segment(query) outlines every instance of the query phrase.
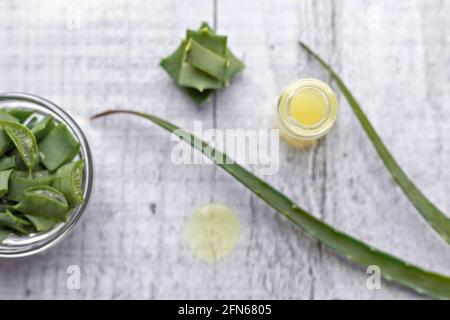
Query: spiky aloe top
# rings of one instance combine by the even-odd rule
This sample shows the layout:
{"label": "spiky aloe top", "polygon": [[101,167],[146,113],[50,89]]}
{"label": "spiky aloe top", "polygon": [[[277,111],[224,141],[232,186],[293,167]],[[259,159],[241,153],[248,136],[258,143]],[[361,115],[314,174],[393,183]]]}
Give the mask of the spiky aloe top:
{"label": "spiky aloe top", "polygon": [[198,31],[192,30],[187,30],[186,37],[181,43],[174,53],[163,59],[160,64],[163,69],[171,76],[178,86],[183,87],[196,103],[199,104],[206,100],[214,90],[220,89],[228,86],[235,75],[244,69],[244,64],[231,51],[227,46],[227,36],[217,35],[214,31],[205,21],[200,27]]}

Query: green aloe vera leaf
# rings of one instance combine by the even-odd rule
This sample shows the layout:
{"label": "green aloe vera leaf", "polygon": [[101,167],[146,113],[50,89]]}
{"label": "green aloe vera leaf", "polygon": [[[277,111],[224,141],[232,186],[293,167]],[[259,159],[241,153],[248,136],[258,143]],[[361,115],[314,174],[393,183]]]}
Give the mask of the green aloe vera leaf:
{"label": "green aloe vera leaf", "polygon": [[222,82],[219,80],[212,77],[200,70],[185,62],[182,65],[179,76],[178,83],[179,85],[196,89],[201,92],[207,89],[220,89],[222,86]]}
{"label": "green aloe vera leaf", "polygon": [[52,116],[47,114],[44,118],[37,123],[32,126],[31,130],[35,136],[35,137],[38,143],[39,142],[44,139],[55,126],[55,122]]}
{"label": "green aloe vera leaf", "polygon": [[13,207],[14,210],[24,214],[47,218],[65,222],[67,219],[67,215],[69,208],[67,201],[62,193],[53,187],[41,185],[39,186],[31,187],[25,190],[21,201]]}
{"label": "green aloe vera leaf", "polygon": [[194,40],[190,39],[186,48],[187,51],[186,56],[186,61],[194,67],[223,82],[229,62],[225,59],[218,55],[212,51],[202,46]]}
{"label": "green aloe vera leaf", "polygon": [[[230,84],[232,77],[233,77],[238,73],[242,71],[245,67],[244,63],[235,56],[229,48],[226,48],[226,40],[225,43],[225,53],[224,57],[229,61],[229,65],[227,69],[225,78],[224,83],[225,86],[228,86]],[[201,25],[200,30],[206,30],[211,34],[215,34],[214,30],[205,22],[204,21]],[[204,43],[202,43],[196,39],[195,40],[206,46]]]}
{"label": "green aloe vera leaf", "polygon": [[84,160],[78,160],[64,165],[58,169],[55,175],[52,185],[54,187],[63,193],[70,207],[74,207],[84,202],[81,186],[84,164]]}
{"label": "green aloe vera leaf", "polygon": [[200,26],[199,29],[199,30],[204,29],[208,30],[209,31],[214,34],[215,34],[215,32],[213,28],[205,21],[202,21]]}
{"label": "green aloe vera leaf", "polygon": [[[185,51],[186,42],[184,40],[172,55],[166,58],[162,59],[160,64],[163,69],[168,73],[175,82],[177,82],[179,75],[179,71],[180,71],[183,58]],[[184,88],[180,86],[194,101],[195,103],[199,104],[207,100],[213,91],[214,90],[205,90],[201,92],[196,89],[190,88]]]}
{"label": "green aloe vera leaf", "polygon": [[44,185],[50,186],[53,182],[54,176],[47,171],[40,171],[31,173],[31,176],[28,172],[22,171],[15,171],[10,175],[9,182],[9,189],[6,195],[6,199],[11,201],[18,202],[22,200],[25,190],[31,187],[37,186]]}
{"label": "green aloe vera leaf", "polygon": [[1,109],[7,112],[18,120],[20,123],[24,123],[28,118],[36,112],[36,110],[27,108],[16,107],[18,108],[9,108]]}
{"label": "green aloe vera leaf", "polygon": [[30,227],[32,227],[31,223],[12,214],[10,211],[6,210],[5,212],[1,212],[0,215],[0,226],[8,228],[18,232],[18,233],[22,234],[26,234],[30,233],[31,229]]}
{"label": "green aloe vera leaf", "polygon": [[222,57],[224,57],[226,53],[227,41],[227,37],[225,36],[216,35],[209,27],[205,27],[207,28],[202,28],[198,31],[188,30],[186,34],[186,39],[188,40],[193,39],[202,46]]}
{"label": "green aloe vera leaf", "polygon": [[12,122],[6,121],[0,121],[0,126],[12,141],[16,147],[23,161],[27,167],[30,172],[38,165],[39,161],[39,157],[37,143],[35,138],[32,132],[25,126],[19,123]]}
{"label": "green aloe vera leaf", "polygon": [[[187,30],[186,37],[172,55],[161,60],[160,65],[170,76],[177,84],[181,88],[191,97],[196,104],[200,104],[209,98],[213,91],[229,85],[233,76],[244,68],[243,63],[233,55],[227,47],[227,36],[216,35],[214,31],[207,23],[203,22],[198,31],[191,30]],[[195,41],[194,50],[189,50],[192,45],[187,43]],[[225,68],[222,68],[222,63],[225,59]]]}
{"label": "green aloe vera leaf", "polygon": [[172,55],[162,59],[160,63],[160,65],[172,78],[175,82],[178,82],[179,75],[186,51],[186,47],[187,43],[184,39],[182,42]]}
{"label": "green aloe vera leaf", "polygon": [[11,231],[5,228],[1,227],[0,228],[0,244],[12,233]]}
{"label": "green aloe vera leaf", "polygon": [[[15,169],[21,171],[27,171],[28,169],[26,165],[23,161],[21,157],[17,154],[16,150],[14,150],[13,154],[15,157]],[[33,170],[32,172],[35,172],[47,170],[40,164],[38,164]]]}
{"label": "green aloe vera leaf", "polygon": [[80,145],[65,124],[59,123],[49,133],[39,144],[39,147],[41,162],[48,170],[53,171],[71,160],[79,153]]}
{"label": "green aloe vera leaf", "polygon": [[[226,48],[226,36],[224,43],[225,52],[224,56],[229,62],[224,81],[224,86],[229,86],[233,77],[238,73],[242,71],[245,67],[244,63],[235,56],[229,48]],[[201,25],[200,30],[204,32],[207,31],[209,35],[215,35],[214,31],[205,21]],[[213,46],[208,47],[207,44],[201,42],[198,38],[193,38],[202,45],[217,53],[219,52],[215,51]],[[193,31],[188,32],[188,37]],[[221,37],[220,35],[216,37]]]}
{"label": "green aloe vera leaf", "polygon": [[55,219],[40,217],[26,214],[25,217],[31,222],[35,229],[39,232],[44,232],[48,231],[54,227],[58,222]]}
{"label": "green aloe vera leaf", "polygon": [[214,91],[214,90],[209,89],[202,92],[198,91],[197,89],[189,88],[184,88],[187,94],[192,98],[194,102],[198,105],[202,103],[208,99]]}
{"label": "green aloe vera leaf", "polygon": [[[4,131],[4,130],[0,128],[0,156],[3,156],[11,147],[13,145],[11,140],[8,136]],[[0,121],[20,122],[19,121],[19,120],[13,116],[8,112],[4,109],[0,109]]]}
{"label": "green aloe vera leaf", "polygon": [[0,120],[3,121],[15,122],[19,122],[19,119],[18,119],[12,115],[7,111],[4,109],[0,109]]}
{"label": "green aloe vera leaf", "polygon": [[185,40],[182,43],[172,55],[162,60],[160,64],[167,73],[175,80],[178,85],[185,87],[193,88],[202,93],[205,89],[217,89],[221,87],[221,82],[214,78],[190,65],[189,63],[183,62],[185,58],[187,44]]}
{"label": "green aloe vera leaf", "polygon": [[[27,171],[28,169],[26,165],[18,153],[17,150],[14,150],[11,155],[15,157],[15,165],[17,170],[22,171]],[[32,171],[36,171],[35,169]]]}
{"label": "green aloe vera leaf", "polygon": [[13,170],[11,169],[7,170],[0,171],[0,197],[2,197],[8,192],[9,178]]}
{"label": "green aloe vera leaf", "polygon": [[23,123],[27,128],[31,130],[39,121],[39,118],[35,116],[34,116],[28,121],[25,122],[27,123]]}
{"label": "green aloe vera leaf", "polygon": [[300,42],[300,46],[322,66],[336,83],[346,98],[349,104],[360,123],[388,171],[410,201],[423,217],[428,224],[440,235],[443,240],[450,244],[450,219],[431,202],[415,185],[402,169],[391,154],[377,133],[353,95],[335,71],[319,56],[307,46]]}
{"label": "green aloe vera leaf", "polygon": [[226,57],[229,62],[229,64],[226,70],[225,78],[224,81],[224,85],[228,87],[230,83],[232,78],[238,73],[242,71],[245,67],[244,63],[235,56],[231,51],[231,50],[227,49],[226,53]]}
{"label": "green aloe vera leaf", "polygon": [[[124,110],[113,110],[94,115],[93,119],[113,114],[124,113],[135,115],[147,119],[170,132],[175,133],[183,140],[209,157],[219,166],[250,190],[256,195],[298,227],[302,229],[314,238],[320,241],[338,253],[352,261],[364,266],[376,265],[380,268],[382,276],[389,281],[395,281],[420,293],[429,295],[437,298],[450,299],[450,277],[423,269],[417,266],[412,265],[394,256],[379,250],[334,228],[301,208],[286,196],[230,159],[224,154],[216,150],[203,141],[193,135],[162,119],[152,115],[134,111]],[[217,159],[224,160],[218,163]]]}
{"label": "green aloe vera leaf", "polygon": [[0,171],[9,169],[13,169],[16,168],[16,156],[14,155],[12,156],[4,156],[1,158],[0,159]]}

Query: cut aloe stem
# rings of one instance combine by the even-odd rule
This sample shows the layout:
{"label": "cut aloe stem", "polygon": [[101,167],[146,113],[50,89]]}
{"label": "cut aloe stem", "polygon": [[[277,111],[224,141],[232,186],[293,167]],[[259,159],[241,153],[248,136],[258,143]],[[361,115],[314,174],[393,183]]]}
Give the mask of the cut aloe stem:
{"label": "cut aloe stem", "polygon": [[395,160],[377,133],[360,106],[345,84],[333,69],[319,56],[303,43],[299,42],[300,46],[322,66],[336,83],[346,98],[349,104],[360,123],[389,172],[396,182],[401,188],[410,201],[416,208],[430,226],[450,245],[450,219],[441,211],[426,197],[422,193],[409,178]]}
{"label": "cut aloe stem", "polygon": [[[450,299],[450,277],[423,269],[417,266],[412,265],[396,257],[375,248],[336,229],[304,210],[283,194],[233,161],[225,154],[221,153],[205,142],[186,131],[162,119],[152,115],[128,110],[111,110],[95,115],[92,119],[114,114],[124,113],[139,116],[152,122],[172,133],[176,133],[178,137],[206,155],[219,166],[250,190],[270,206],[290,220],[293,224],[302,229],[314,238],[320,241],[344,257],[366,267],[374,265],[379,267],[384,278],[404,285],[420,293],[443,299]],[[218,164],[217,159],[223,160]]]}

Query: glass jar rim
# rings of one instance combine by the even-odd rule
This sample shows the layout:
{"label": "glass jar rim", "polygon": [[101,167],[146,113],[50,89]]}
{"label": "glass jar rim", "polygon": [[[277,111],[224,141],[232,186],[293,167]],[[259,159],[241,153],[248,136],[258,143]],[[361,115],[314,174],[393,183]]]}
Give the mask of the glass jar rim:
{"label": "glass jar rim", "polygon": [[[287,133],[295,137],[305,140],[310,140],[320,138],[331,130],[337,118],[337,99],[333,90],[324,82],[320,80],[312,78],[305,78],[293,82],[286,87],[278,99],[277,108],[277,114],[280,124],[286,129]],[[326,105],[326,112],[324,117],[317,123],[313,125],[305,125],[292,118],[289,113],[290,104],[294,96],[296,96],[300,91],[306,89],[312,89],[317,91],[324,98]]]}
{"label": "glass jar rim", "polygon": [[69,235],[87,208],[92,191],[93,185],[93,160],[89,145],[85,135],[80,127],[70,115],[59,106],[48,100],[32,94],[24,93],[0,93],[0,107],[9,107],[14,106],[26,108],[28,103],[30,109],[35,109],[43,114],[50,114],[60,121],[66,124],[69,129],[80,143],[80,156],[85,162],[82,185],[83,196],[85,200],[83,204],[77,206],[72,211],[67,222],[58,225],[47,232],[39,233],[29,237],[16,237],[14,241],[10,244],[6,240],[6,245],[0,244],[0,258],[13,258],[29,256],[43,251],[55,245]]}

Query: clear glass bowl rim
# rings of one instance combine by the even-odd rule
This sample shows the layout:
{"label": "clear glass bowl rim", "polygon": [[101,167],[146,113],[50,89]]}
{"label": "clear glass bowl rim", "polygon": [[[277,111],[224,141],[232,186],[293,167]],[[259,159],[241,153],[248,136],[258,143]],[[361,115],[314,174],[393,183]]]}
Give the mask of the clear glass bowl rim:
{"label": "clear glass bowl rim", "polygon": [[[22,247],[14,247],[0,246],[0,258],[15,258],[33,255],[44,251],[57,244],[69,235],[85,211],[88,206],[93,186],[93,160],[89,145],[85,135],[82,130],[76,122],[67,112],[57,105],[48,100],[33,94],[12,92],[13,93],[0,93],[0,103],[11,100],[11,102],[23,102],[36,104],[46,109],[51,113],[56,114],[69,128],[80,142],[80,153],[85,162],[83,183],[82,187],[83,193],[85,199],[84,203],[74,208],[69,217],[69,221],[43,234],[43,238],[38,239],[34,242],[28,243]],[[48,238],[44,236],[48,234]]]}

